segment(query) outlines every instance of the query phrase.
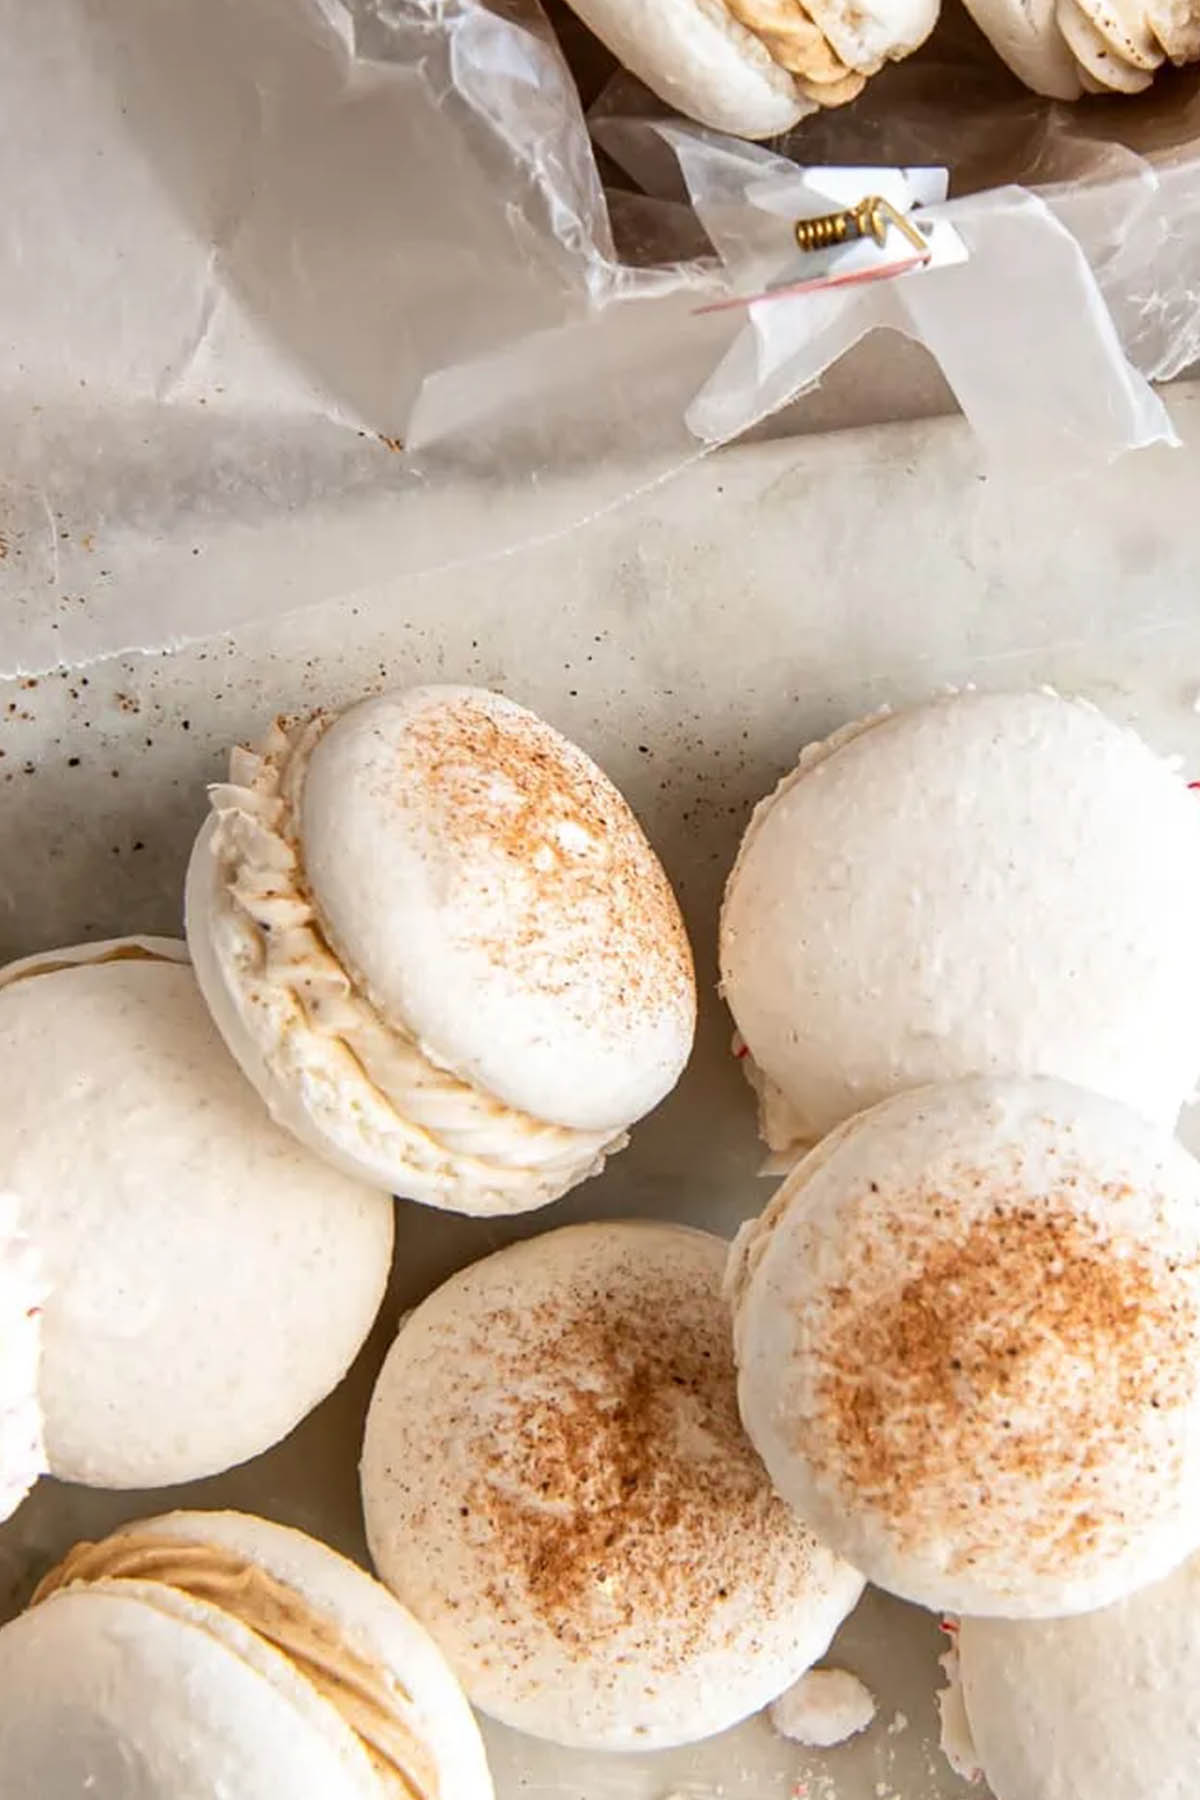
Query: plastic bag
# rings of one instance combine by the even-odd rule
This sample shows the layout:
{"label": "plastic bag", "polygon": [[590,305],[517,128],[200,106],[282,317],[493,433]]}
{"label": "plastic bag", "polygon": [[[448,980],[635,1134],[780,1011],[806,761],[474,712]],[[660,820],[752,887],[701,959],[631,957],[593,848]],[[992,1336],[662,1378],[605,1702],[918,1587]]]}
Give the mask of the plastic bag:
{"label": "plastic bag", "polygon": [[[1172,433],[1148,380],[1177,374],[1200,350],[1194,271],[1200,267],[1200,102],[1186,77],[1161,80],[1151,101],[1067,108],[1036,101],[1014,85],[963,19],[951,18],[925,53],[877,78],[855,106],[805,121],[786,144],[767,151],[672,120],[626,76],[601,91],[589,119],[609,180],[603,184],[573,75],[535,0],[160,0],[46,0],[34,11],[0,0],[3,229],[0,528],[0,669],[26,672],[137,646],[159,646],[549,535],[663,478],[805,391],[862,335],[886,326],[927,346],[995,466],[1028,466],[1031,457],[1105,458]],[[799,162],[943,163],[952,171],[949,213],[971,252],[968,263],[850,292],[706,313],[712,299],[747,291],[788,221],[772,202]],[[904,395],[880,398],[878,416],[905,411]]]}

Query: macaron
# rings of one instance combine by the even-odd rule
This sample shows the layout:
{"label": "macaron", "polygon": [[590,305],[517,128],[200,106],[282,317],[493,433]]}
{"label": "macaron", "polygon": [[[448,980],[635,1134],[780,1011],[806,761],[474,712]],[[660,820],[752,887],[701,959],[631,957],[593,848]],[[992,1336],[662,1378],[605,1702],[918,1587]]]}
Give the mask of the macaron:
{"label": "macaron", "polygon": [[1081,71],[1059,27],[1056,15],[1057,0],[964,0],[969,13],[1003,61],[1033,93],[1066,101],[1078,100],[1084,90]]}
{"label": "macaron", "polygon": [[176,1513],[124,1527],[98,1544],[78,1544],[41,1584],[28,1611],[0,1631],[0,1766],[5,1800],[41,1800],[83,1792],[103,1800],[342,1800],[491,1800],[492,1788],[478,1731],[461,1690],[427,1634],[383,1588],[357,1567],[302,1533],[237,1513]]}
{"label": "macaron", "polygon": [[22,1226],[38,1253],[49,1290],[43,1307],[40,1388],[50,1471],[65,1479],[106,1488],[154,1487],[196,1479],[238,1464],[280,1440],[338,1384],[364,1341],[381,1302],[390,1268],[394,1207],[386,1194],[353,1181],[304,1150],[274,1124],[229,1057],[213,1027],[180,943],[130,939],[57,952],[0,969],[0,1057],[6,1097],[0,1113],[0,1173],[23,1200]]}
{"label": "macaron", "polygon": [[1173,63],[1180,66],[1200,59],[1200,12],[1190,0],[1152,0],[1146,9],[1146,18],[1155,39]]}
{"label": "macaron", "polygon": [[43,1421],[38,1391],[41,1339],[41,1308],[46,1294],[37,1253],[19,1228],[19,1204],[16,1196],[0,1190],[0,1522],[11,1515],[46,1468]]}
{"label": "macaron", "polygon": [[957,1632],[960,1694],[975,1759],[998,1800],[1194,1800],[1200,1763],[1200,1557],[1192,1557],[1166,1578],[1111,1607],[1080,1617],[1032,1622],[962,1619]]}
{"label": "macaron", "polygon": [[[1057,0],[1056,17],[1059,28],[1081,71],[1110,91],[1133,94],[1145,91],[1153,83],[1153,69],[1164,59],[1156,46],[1152,60],[1140,52],[1135,62],[1132,47],[1134,32],[1124,35],[1119,46],[1101,30],[1077,0]],[[1149,32],[1144,32],[1145,41],[1150,44]]]}
{"label": "macaron", "polygon": [[502,1251],[452,1277],[407,1318],[386,1361],[370,1407],[361,1469],[368,1540],[378,1573],[436,1638],[476,1706],[509,1726],[561,1745],[599,1750],[653,1750],[714,1735],[775,1699],[821,1655],[862,1591],[862,1578],[815,1539],[777,1498],[740,1425],[721,1279],[727,1248],[720,1239],[680,1226],[633,1222],[567,1227]]}
{"label": "macaron", "polygon": [[742,1419],[777,1488],[811,1529],[879,1586],[931,1608],[982,1616],[1047,1617],[1105,1606],[1162,1576],[1200,1545],[1200,1165],[1175,1141],[1118,1104],[1050,1079],[974,1078],[899,1095],[844,1124],[793,1170],[760,1220],[744,1228],[731,1259],[730,1284]]}
{"label": "macaron", "polygon": [[859,94],[866,78],[890,60],[901,60],[927,38],[938,16],[939,0],[871,0],[865,5],[848,5],[845,0],[698,0],[665,0],[651,8],[632,0],[571,0],[572,8],[622,63],[670,106],[716,130],[754,139],[779,135],[822,106],[841,105]]}
{"label": "macaron", "polygon": [[1200,58],[1200,20],[1187,0],[1064,0],[967,0],[969,11],[1004,61],[1035,92],[1062,99],[1076,100],[1083,94],[1138,93],[1148,89],[1167,56],[1179,64]]}
{"label": "macaron", "polygon": [[1170,1126],[1200,1076],[1200,803],[1174,767],[1092,706],[1048,692],[990,694],[969,691],[859,722],[804,750],[797,767],[755,811],[727,885],[719,936],[722,983],[760,1101],[760,1126],[771,1149],[787,1157],[817,1142],[840,1121],[897,1091],[971,1074],[1052,1075],[1111,1096]]}
{"label": "macaron", "polygon": [[592,760],[536,716],[497,694],[465,687],[426,687],[366,700],[344,712],[275,726],[259,753],[237,751],[194,851],[187,886],[187,934],[199,981],[227,1044],[277,1120],[346,1173],[435,1206],[476,1215],[510,1213],[546,1205],[595,1172],[674,1086],[689,1056],[695,1025],[695,985],[687,934],[665,873],[628,806]]}

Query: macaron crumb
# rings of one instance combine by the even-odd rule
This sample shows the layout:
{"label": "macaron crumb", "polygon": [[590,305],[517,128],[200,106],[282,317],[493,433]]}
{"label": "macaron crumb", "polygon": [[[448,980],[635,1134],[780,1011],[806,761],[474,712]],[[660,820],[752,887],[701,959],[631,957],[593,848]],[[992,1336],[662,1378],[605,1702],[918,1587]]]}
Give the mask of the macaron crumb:
{"label": "macaron crumb", "polygon": [[861,1680],[849,1672],[836,1669],[809,1670],[768,1708],[771,1725],[781,1736],[809,1748],[831,1748],[866,1730],[876,1716],[877,1704],[874,1696]]}
{"label": "macaron crumb", "polygon": [[981,1782],[983,1773],[973,1739],[963,1694],[958,1646],[958,1623],[957,1619],[945,1618],[941,1626],[950,1646],[938,1660],[946,1679],[946,1684],[936,1695],[940,1724],[940,1746],[944,1757],[954,1773],[971,1782]]}

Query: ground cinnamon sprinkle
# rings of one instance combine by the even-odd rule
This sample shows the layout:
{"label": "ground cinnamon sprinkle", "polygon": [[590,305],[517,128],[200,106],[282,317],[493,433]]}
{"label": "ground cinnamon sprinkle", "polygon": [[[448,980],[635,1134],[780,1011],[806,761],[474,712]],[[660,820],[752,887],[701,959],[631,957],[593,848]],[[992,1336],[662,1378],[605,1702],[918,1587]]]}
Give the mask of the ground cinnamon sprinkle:
{"label": "ground cinnamon sprinkle", "polygon": [[[1091,1218],[1050,1196],[1036,1206],[1001,1197],[958,1238],[936,1235],[911,1275],[912,1213],[864,1254],[854,1280],[829,1291],[817,1417],[800,1430],[812,1450],[829,1434],[846,1488],[868,1497],[909,1543],[933,1530],[961,1544],[960,1569],[1010,1553],[1014,1513],[998,1505],[1007,1491],[1019,1497],[1028,1566],[1038,1573],[1110,1549],[1144,1521],[1152,1494],[1169,1495],[1171,1465],[1181,1454],[1170,1435],[1171,1415],[1194,1399],[1199,1339],[1194,1273],[1140,1242],[1113,1243]],[[1128,1484],[1137,1484],[1141,1517],[1127,1519]],[[942,1215],[939,1195],[919,1202],[927,1220]]]}
{"label": "ground cinnamon sprinkle", "polygon": [[673,892],[635,817],[617,790],[583,754],[531,714],[492,710],[481,699],[465,696],[421,712],[405,730],[424,763],[423,787],[442,842],[471,848],[471,879],[494,884],[492,904],[502,899],[506,928],[484,949],[530,987],[553,994],[569,993],[581,970],[587,973],[588,1005],[617,1011],[672,1002],[691,1007],[692,975],[691,953]]}
{"label": "ground cinnamon sprinkle", "polygon": [[[514,1573],[510,1589],[498,1581],[490,1598],[502,1613],[531,1608],[549,1624],[564,1649],[585,1656],[612,1635],[672,1627],[664,1653],[684,1660],[720,1632],[720,1602],[752,1583],[763,1627],[793,1599],[809,1563],[811,1541],[775,1497],[739,1423],[731,1349],[714,1270],[712,1295],[698,1298],[692,1282],[661,1277],[596,1293],[577,1306],[540,1305],[524,1320],[522,1351],[513,1355],[513,1395],[489,1413],[487,1437],[473,1447],[479,1474],[468,1496],[469,1511],[493,1539],[492,1566]],[[548,1392],[539,1395],[529,1371],[546,1370]],[[745,1633],[744,1604],[731,1615],[730,1629]]]}

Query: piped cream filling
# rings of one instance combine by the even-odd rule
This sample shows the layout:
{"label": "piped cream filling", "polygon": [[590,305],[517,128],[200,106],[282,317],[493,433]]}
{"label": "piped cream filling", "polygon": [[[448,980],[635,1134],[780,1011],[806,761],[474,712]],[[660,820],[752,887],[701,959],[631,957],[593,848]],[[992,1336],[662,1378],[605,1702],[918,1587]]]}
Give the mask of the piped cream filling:
{"label": "piped cream filling", "polygon": [[411,1720],[412,1699],[392,1674],[348,1644],[336,1624],[313,1608],[300,1593],[257,1566],[220,1547],[132,1531],[97,1543],[79,1543],[39,1584],[31,1605],[39,1605],[58,1592],[81,1586],[129,1581],[162,1585],[226,1614],[285,1657],[342,1719],[363,1745],[385,1792],[401,1800],[437,1800],[439,1785],[436,1764]]}
{"label": "piped cream filling", "polygon": [[287,1086],[299,1088],[307,1114],[319,1129],[350,1152],[393,1169],[397,1187],[408,1177],[421,1190],[416,1197],[468,1192],[481,1210],[517,1209],[553,1200],[595,1171],[627,1141],[623,1133],[587,1132],[539,1121],[434,1064],[401,1023],[381,1017],[327,942],[304,879],[296,817],[308,759],[329,721],[320,715],[292,736],[278,723],[259,753],[236,749],[231,760],[231,781],[212,790],[217,822],[213,842],[219,873],[213,922],[214,950],[240,1013],[270,1071]]}
{"label": "piped cream filling", "polygon": [[799,0],[723,0],[733,18],[760,41],[776,64],[792,75],[805,95],[823,105],[840,105],[856,97],[865,85],[866,75],[851,69],[842,61]]}

